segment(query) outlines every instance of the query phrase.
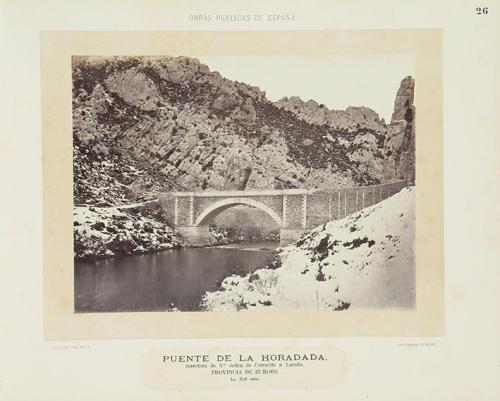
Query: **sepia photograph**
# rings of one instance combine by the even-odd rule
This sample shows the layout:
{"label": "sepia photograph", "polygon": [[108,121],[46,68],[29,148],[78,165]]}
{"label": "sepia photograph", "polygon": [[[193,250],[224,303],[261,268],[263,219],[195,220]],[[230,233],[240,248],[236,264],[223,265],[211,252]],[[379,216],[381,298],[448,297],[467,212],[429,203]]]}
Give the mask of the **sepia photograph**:
{"label": "sepia photograph", "polygon": [[165,0],[157,2],[90,0],[83,2],[3,1],[0,12],[2,51],[2,134],[0,138],[0,163],[3,174],[1,292],[4,298],[0,331],[0,401],[47,400],[241,401],[458,400],[497,401],[498,397],[499,290],[498,252],[500,211],[498,109],[498,19],[493,6],[463,2],[324,1],[184,2]]}
{"label": "sepia photograph", "polygon": [[138,56],[72,56],[74,312],[166,312],[307,309],[344,313],[357,308],[414,309],[416,301],[415,256],[416,129],[415,122],[415,60],[411,54],[394,54],[279,56],[206,56],[190,55]]}

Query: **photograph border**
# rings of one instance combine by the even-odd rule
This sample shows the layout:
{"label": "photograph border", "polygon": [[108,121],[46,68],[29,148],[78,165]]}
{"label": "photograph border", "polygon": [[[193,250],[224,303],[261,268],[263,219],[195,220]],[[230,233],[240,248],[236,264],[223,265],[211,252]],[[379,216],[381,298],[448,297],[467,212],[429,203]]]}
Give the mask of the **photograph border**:
{"label": "photograph border", "polygon": [[[443,156],[442,31],[438,29],[417,30],[211,31],[103,32],[41,31],[43,189],[44,337],[49,340],[136,338],[278,337],[381,336],[444,336],[443,197],[442,160]],[[236,312],[150,312],[74,313],[73,222],[73,176],[72,97],[71,56],[78,55],[125,56],[130,55],[161,55],[182,56],[199,55],[264,56],[354,54],[384,54],[388,53],[409,53],[415,55],[416,77],[415,94],[416,116],[416,308],[412,310],[385,309],[367,310],[351,310],[343,312],[300,310],[271,310]]]}

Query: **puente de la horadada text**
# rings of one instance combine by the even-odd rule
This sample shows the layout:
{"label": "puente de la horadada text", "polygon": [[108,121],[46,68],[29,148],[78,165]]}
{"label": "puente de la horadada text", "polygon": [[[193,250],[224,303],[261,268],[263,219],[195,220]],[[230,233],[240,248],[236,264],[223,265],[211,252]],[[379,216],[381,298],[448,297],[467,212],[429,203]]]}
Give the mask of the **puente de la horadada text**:
{"label": "puente de la horadada text", "polygon": [[174,222],[176,230],[183,235],[185,239],[194,244],[202,245],[209,243],[209,225],[218,214],[231,207],[238,205],[246,205],[254,207],[268,214],[276,223],[280,230],[280,243],[285,244],[295,241],[306,231],[311,228],[330,221],[339,219],[379,202],[398,192],[408,184],[404,180],[379,185],[339,189],[330,191],[299,189],[226,191],[183,192],[169,193],[172,204],[163,204],[164,209],[174,207]]}

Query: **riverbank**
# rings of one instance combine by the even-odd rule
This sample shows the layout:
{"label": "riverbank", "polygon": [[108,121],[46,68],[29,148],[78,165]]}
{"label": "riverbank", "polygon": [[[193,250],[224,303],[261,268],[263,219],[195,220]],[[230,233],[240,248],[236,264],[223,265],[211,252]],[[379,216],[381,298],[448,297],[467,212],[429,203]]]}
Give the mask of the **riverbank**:
{"label": "riverbank", "polygon": [[87,207],[75,207],[73,212],[74,228],[74,259],[79,260],[89,260],[160,251],[182,247],[182,239],[171,228],[151,217],[146,217],[142,213],[116,207]]}
{"label": "riverbank", "polygon": [[415,230],[415,188],[406,188],[386,200],[347,217],[318,227],[295,243],[284,248],[276,254],[276,264],[270,268],[262,268],[243,276],[234,274],[224,279],[218,291],[207,292],[203,299],[204,309],[212,311],[268,308],[291,309],[304,308],[326,310],[342,310],[352,308],[412,308],[415,304],[415,266],[414,252]]}
{"label": "riverbank", "polygon": [[[74,238],[74,260],[95,260],[130,255],[151,253],[174,249],[195,247],[183,240],[182,236],[169,226],[158,202],[152,201],[119,206],[98,207],[94,206],[75,206],[73,210]],[[209,246],[227,245],[231,242],[224,233],[219,231],[214,227],[210,227]]]}

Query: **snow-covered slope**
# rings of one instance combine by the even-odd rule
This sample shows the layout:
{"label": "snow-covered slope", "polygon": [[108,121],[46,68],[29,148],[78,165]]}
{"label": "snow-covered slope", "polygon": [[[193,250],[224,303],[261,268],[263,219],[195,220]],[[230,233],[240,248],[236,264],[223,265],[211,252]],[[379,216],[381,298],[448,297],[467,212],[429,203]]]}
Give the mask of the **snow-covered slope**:
{"label": "snow-covered slope", "polygon": [[279,253],[275,269],[267,268],[258,270],[246,277],[232,276],[224,280],[220,291],[209,293],[204,297],[204,306],[207,310],[246,309],[265,307],[330,309],[337,310],[357,308],[378,308],[382,307],[411,308],[415,302],[414,240],[415,236],[415,188],[407,188],[388,199],[338,221],[330,222],[313,230],[296,243],[285,248]]}
{"label": "snow-covered slope", "polygon": [[181,239],[165,224],[136,212],[132,213],[126,208],[122,210],[116,207],[99,208],[95,207],[75,207],[73,212],[74,222],[74,258],[79,259],[91,259],[165,250],[180,247]]}
{"label": "snow-covered slope", "polygon": [[[156,200],[116,207],[98,207],[88,206],[74,207],[73,211],[74,229],[74,259],[94,259],[162,251],[190,245],[182,241],[180,235],[167,225]],[[210,227],[209,236],[209,244],[214,245],[227,244],[228,240],[225,235],[214,227]]]}

